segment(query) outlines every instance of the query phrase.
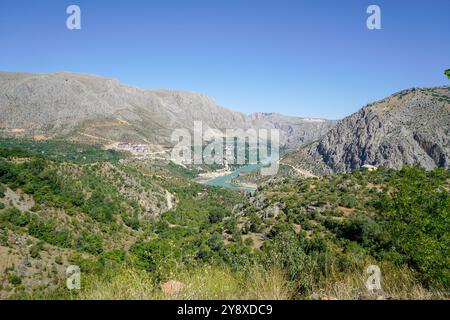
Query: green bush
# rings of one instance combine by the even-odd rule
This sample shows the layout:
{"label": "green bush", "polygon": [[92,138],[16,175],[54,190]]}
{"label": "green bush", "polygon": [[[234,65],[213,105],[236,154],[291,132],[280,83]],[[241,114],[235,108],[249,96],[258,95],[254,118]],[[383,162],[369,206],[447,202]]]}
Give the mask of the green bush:
{"label": "green bush", "polygon": [[251,247],[253,246],[254,242],[255,241],[251,238],[249,237],[244,240],[244,245]]}
{"label": "green bush", "polygon": [[29,224],[28,229],[29,234],[50,244],[57,246],[64,247],[68,248],[72,246],[72,241],[70,231],[64,227],[58,227],[53,220],[41,220],[38,216],[33,216]]}
{"label": "green bush", "polygon": [[386,199],[388,209],[384,214],[387,220],[386,225],[392,237],[394,244],[398,251],[406,256],[410,264],[418,271],[422,281],[427,285],[448,288],[450,287],[450,265],[449,261],[450,253],[450,193],[438,185],[448,178],[448,173],[441,168],[429,173],[417,168],[407,167],[400,171],[400,178],[393,183],[396,191],[392,198]]}
{"label": "green bush", "polygon": [[21,277],[20,277],[14,273],[8,276],[8,280],[12,285],[17,286],[21,285],[22,284],[22,280]]}
{"label": "green bush", "polygon": [[380,224],[376,223],[373,219],[365,215],[356,215],[351,217],[340,224],[338,224],[337,231],[337,235],[360,244],[364,247],[376,250],[380,250],[388,247],[388,239],[389,237]]}
{"label": "green bush", "polygon": [[132,229],[135,230],[139,230],[140,226],[140,222],[138,218],[136,217],[131,217],[127,215],[122,215],[122,219],[125,224],[126,225]]}
{"label": "green bush", "polygon": [[124,262],[127,256],[127,251],[126,251],[122,249],[115,249],[107,252],[103,252],[102,255],[103,258],[119,263]]}
{"label": "green bush", "polygon": [[175,244],[174,242],[168,239],[156,239],[148,242],[135,244],[131,249],[131,252],[137,256],[139,260],[139,264],[148,271],[156,273],[157,277],[161,278],[169,274],[176,269],[176,266],[180,264],[181,255],[180,246]]}
{"label": "green bush", "polygon": [[219,251],[223,249],[224,249],[224,243],[221,234],[217,233],[212,234],[209,239],[208,242],[209,247],[213,250],[215,251]]}
{"label": "green bush", "polygon": [[285,231],[276,235],[273,242],[264,246],[265,257],[264,261],[267,266],[277,266],[286,272],[289,280],[296,286],[295,290],[298,292],[305,292],[311,289],[307,276],[312,268],[311,256],[306,255],[302,244],[293,232]]}
{"label": "green bush", "polygon": [[0,230],[0,245],[4,246],[8,246],[8,230],[6,229],[2,230]]}
{"label": "green bush", "polygon": [[225,215],[222,208],[219,208],[215,207],[211,209],[209,213],[209,222],[212,223],[216,223],[221,222]]}
{"label": "green bush", "polygon": [[29,224],[30,220],[30,214],[28,213],[23,213],[19,210],[16,208],[9,208],[0,213],[0,221],[3,222],[8,222],[14,225],[19,227],[23,227]]}
{"label": "green bush", "polygon": [[36,244],[31,247],[30,246],[29,252],[30,250],[30,255],[32,258],[36,258],[40,257],[40,252],[43,248],[44,246],[44,242],[42,241],[38,241]]}
{"label": "green bush", "polygon": [[358,205],[358,200],[352,195],[345,195],[343,196],[342,196],[340,201],[340,205],[347,208],[353,208]]}
{"label": "green bush", "polygon": [[102,240],[99,236],[95,235],[90,235],[86,232],[83,232],[81,236],[77,239],[76,243],[76,247],[81,250],[92,254],[99,254],[103,252],[103,249]]}
{"label": "green bush", "polygon": [[262,220],[257,214],[253,212],[250,216],[250,221],[249,219],[250,225],[249,229],[251,232],[258,233],[262,231]]}

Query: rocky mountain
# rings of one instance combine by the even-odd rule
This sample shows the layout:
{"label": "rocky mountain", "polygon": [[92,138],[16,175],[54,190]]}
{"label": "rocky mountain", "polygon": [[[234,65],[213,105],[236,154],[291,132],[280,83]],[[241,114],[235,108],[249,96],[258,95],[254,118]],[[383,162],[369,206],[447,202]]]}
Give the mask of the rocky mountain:
{"label": "rocky mountain", "polygon": [[337,121],[313,118],[309,118],[291,117],[275,113],[255,113],[250,115],[252,122],[258,124],[259,122],[263,126],[268,122],[275,128],[279,129],[282,135],[281,141],[282,139],[288,148],[292,148],[315,140],[325,134],[337,124]]}
{"label": "rocky mountain", "polygon": [[357,112],[342,120],[320,140],[302,148],[285,159],[286,163],[294,164],[308,169],[314,172],[347,172],[368,165],[383,166],[393,168],[401,168],[404,164],[418,165],[428,170],[438,166],[450,169],[450,87],[437,87],[426,89],[414,88],[397,93],[385,99],[368,105]]}
{"label": "rocky mountain", "polygon": [[180,128],[193,129],[194,121],[203,121],[204,126],[217,129],[247,128],[280,128],[282,132],[282,143],[296,145],[316,139],[326,132],[328,122],[324,120],[311,120],[274,115],[270,116],[247,115],[218,106],[212,99],[202,94],[164,90],[144,90],[125,85],[113,80],[96,76],[70,73],[38,74],[10,73],[0,73],[0,126],[1,134],[44,139],[63,136],[78,140],[91,140],[105,144],[123,141],[144,142],[154,146],[168,145],[173,130]]}

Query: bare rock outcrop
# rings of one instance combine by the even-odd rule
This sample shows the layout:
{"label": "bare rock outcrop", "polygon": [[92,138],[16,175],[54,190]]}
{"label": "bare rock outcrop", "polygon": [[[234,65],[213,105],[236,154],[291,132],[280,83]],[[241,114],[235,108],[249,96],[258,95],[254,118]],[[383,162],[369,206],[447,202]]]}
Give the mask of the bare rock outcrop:
{"label": "bare rock outcrop", "polygon": [[400,169],[403,165],[418,165],[426,169],[430,170],[437,166],[450,168],[450,87],[439,87],[430,89],[412,89],[403,91],[383,100],[369,105],[341,121],[320,140],[308,147],[307,152],[310,157],[315,157],[319,159],[334,172],[346,172],[360,168],[366,164]]}

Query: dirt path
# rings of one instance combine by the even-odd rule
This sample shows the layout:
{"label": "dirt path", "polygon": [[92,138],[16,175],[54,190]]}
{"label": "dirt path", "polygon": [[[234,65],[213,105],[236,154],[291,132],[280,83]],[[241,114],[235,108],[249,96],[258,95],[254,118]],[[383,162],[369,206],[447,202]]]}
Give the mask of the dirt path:
{"label": "dirt path", "polygon": [[107,139],[102,137],[96,136],[81,132],[79,132],[80,135],[91,138],[105,141],[110,142],[114,142],[113,140]]}
{"label": "dirt path", "polygon": [[308,178],[317,178],[317,176],[308,171],[292,166],[293,165],[282,163],[285,165],[290,167],[295,171],[300,174]]}

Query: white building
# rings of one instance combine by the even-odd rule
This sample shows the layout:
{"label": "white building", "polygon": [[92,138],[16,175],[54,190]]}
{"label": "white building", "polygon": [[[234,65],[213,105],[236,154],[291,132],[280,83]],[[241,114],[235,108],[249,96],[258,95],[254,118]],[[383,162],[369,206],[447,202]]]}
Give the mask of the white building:
{"label": "white building", "polygon": [[366,164],[364,164],[361,168],[368,171],[374,171],[378,170],[378,167],[372,165]]}

